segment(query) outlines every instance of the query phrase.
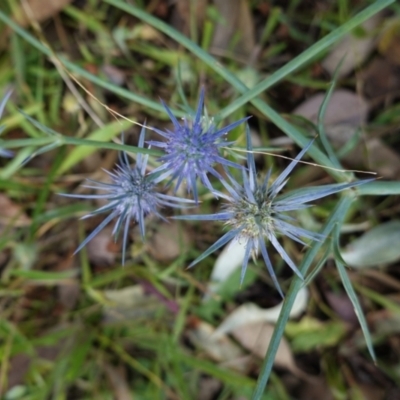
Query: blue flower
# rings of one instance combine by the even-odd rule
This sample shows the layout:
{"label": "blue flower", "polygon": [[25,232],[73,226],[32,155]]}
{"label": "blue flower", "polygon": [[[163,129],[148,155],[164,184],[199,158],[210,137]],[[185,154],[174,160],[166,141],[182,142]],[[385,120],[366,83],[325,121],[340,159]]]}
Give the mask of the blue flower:
{"label": "blue flower", "polygon": [[[145,234],[145,226],[144,217],[150,214],[153,214],[160,218],[165,219],[157,210],[164,206],[176,208],[184,208],[194,201],[179,198],[156,192],[156,183],[151,175],[146,173],[148,156],[138,154],[137,159],[136,166],[132,168],[125,152],[120,157],[120,164],[113,172],[105,171],[111,177],[111,183],[107,183],[90,180],[91,185],[83,185],[87,188],[104,191],[104,194],[92,194],[88,195],[82,194],[61,194],[64,196],[69,197],[89,199],[103,199],[108,200],[107,204],[85,216],[81,219],[85,219],[99,214],[111,212],[79,246],[74,254],[78,252],[104,228],[109,223],[115,218],[117,218],[112,234],[116,241],[122,228],[123,230],[123,244],[122,263],[124,264],[129,229],[131,221],[136,221],[139,225],[141,236],[144,241]],[[143,148],[144,143],[145,129],[143,128],[140,135],[138,146]]]}
{"label": "blue flower", "polygon": [[220,153],[220,148],[231,144],[222,140],[223,136],[246,120],[247,118],[242,119],[218,130],[216,128],[213,122],[202,116],[204,100],[204,90],[202,88],[196,114],[192,120],[188,121],[185,117],[182,124],[178,121],[164,102],[162,102],[174,126],[174,131],[162,131],[153,127],[152,129],[167,140],[165,142],[157,141],[148,141],[152,145],[160,148],[166,153],[158,160],[163,164],[152,172],[157,175],[155,181],[159,182],[169,177],[168,185],[176,180],[175,193],[181,185],[182,181],[186,181],[188,193],[193,192],[193,196],[196,202],[198,202],[198,195],[196,183],[197,177],[210,191],[214,190],[207,175],[208,173],[214,176],[220,180],[223,180],[222,176],[218,173],[214,167],[215,164],[220,164],[224,167],[231,167],[240,168],[239,165],[222,157]]}
{"label": "blue flower", "polygon": [[[11,95],[12,91],[10,91],[12,90],[8,91],[0,103],[0,119],[1,117],[3,112],[7,101]],[[10,150],[2,149],[0,147],[0,156],[7,157],[9,158],[13,156],[13,152],[9,151]],[[0,135],[2,131],[3,131],[4,127],[0,127]]]}
{"label": "blue flower", "polygon": [[267,251],[266,241],[272,245],[282,258],[297,275],[302,279],[302,275],[277,238],[278,235],[284,235],[301,244],[306,244],[302,239],[316,241],[325,239],[323,235],[293,225],[294,218],[284,213],[310,207],[307,203],[362,184],[372,180],[367,180],[348,183],[333,184],[297,190],[281,196],[277,196],[287,183],[287,178],[298,162],[311,146],[313,140],[306,146],[278,177],[271,185],[270,183],[271,169],[267,174],[262,182],[258,182],[248,126],[247,129],[247,155],[248,171],[242,169],[243,186],[230,176],[230,184],[223,182],[228,194],[217,193],[219,197],[224,197],[226,201],[221,212],[215,214],[205,215],[177,216],[176,219],[223,221],[230,230],[226,233],[202,254],[191,263],[190,268],[227,243],[232,240],[241,240],[245,245],[245,255],[242,266],[241,277],[241,283],[244,278],[250,255],[255,260],[260,251],[270,276],[282,298],[283,295]]}

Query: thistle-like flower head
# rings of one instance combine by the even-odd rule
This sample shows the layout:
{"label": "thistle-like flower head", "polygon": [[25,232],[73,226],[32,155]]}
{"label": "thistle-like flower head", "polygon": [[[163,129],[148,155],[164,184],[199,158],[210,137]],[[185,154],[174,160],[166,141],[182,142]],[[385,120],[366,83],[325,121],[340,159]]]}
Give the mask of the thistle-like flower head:
{"label": "thistle-like flower head", "polygon": [[223,221],[230,230],[226,233],[206,251],[191,263],[190,268],[216,250],[232,240],[239,240],[245,244],[245,255],[242,266],[241,281],[243,281],[250,256],[255,259],[260,252],[270,275],[279,293],[284,297],[268,254],[266,242],[271,244],[282,258],[299,277],[303,278],[300,272],[277,238],[278,235],[284,235],[301,244],[307,244],[301,239],[316,240],[325,239],[322,235],[302,228],[295,225],[295,219],[284,213],[310,207],[307,203],[364,183],[370,180],[320,186],[292,192],[283,196],[277,196],[286,184],[290,173],[302,157],[312,145],[313,141],[309,142],[272,184],[269,183],[271,174],[271,169],[262,182],[258,181],[250,137],[249,129],[247,127],[247,156],[248,170],[243,169],[242,173],[243,181],[242,186],[230,176],[230,184],[223,182],[228,194],[217,193],[219,197],[224,197],[226,201],[221,212],[209,215],[177,216],[178,219]]}
{"label": "thistle-like flower head", "polygon": [[[5,106],[5,105],[11,95],[12,91],[8,91],[0,103],[0,119],[4,110]],[[12,152],[9,150],[0,148],[0,156],[7,157],[9,157],[8,158],[13,156],[13,152]],[[0,126],[0,135],[4,128]]]}
{"label": "thistle-like flower head", "polygon": [[[112,234],[116,240],[122,228],[123,230],[123,246],[122,261],[124,265],[127,240],[130,224],[132,220],[138,223],[143,240],[145,236],[145,225],[144,218],[149,214],[153,214],[160,218],[165,219],[157,210],[162,207],[184,208],[194,201],[179,198],[157,192],[156,183],[150,174],[146,174],[148,155],[137,154],[137,161],[135,167],[131,167],[126,153],[120,154],[120,163],[113,172],[105,171],[111,179],[111,183],[107,183],[90,180],[90,184],[83,187],[104,191],[106,193],[98,194],[63,194],[63,196],[88,199],[106,199],[108,203],[87,215],[81,219],[85,219],[103,213],[111,212],[81,244],[80,244],[75,253],[79,251],[105,227],[109,223],[116,217],[116,221]],[[145,129],[143,128],[140,135],[138,147],[143,147],[145,134]]]}
{"label": "thistle-like flower head", "polygon": [[152,172],[157,175],[156,181],[159,182],[169,177],[169,184],[176,180],[175,191],[180,187],[182,181],[186,181],[188,193],[192,192],[196,203],[198,202],[198,193],[196,184],[197,178],[212,192],[213,188],[207,176],[208,173],[221,180],[223,179],[214,167],[216,164],[220,164],[224,167],[232,167],[239,168],[239,165],[226,159],[221,156],[220,151],[221,147],[229,145],[223,138],[228,132],[246,120],[246,118],[242,119],[222,128],[217,130],[213,122],[207,118],[202,116],[204,101],[204,91],[202,88],[196,114],[193,119],[189,119],[184,118],[182,123],[179,122],[164,102],[162,102],[174,126],[174,130],[162,131],[153,127],[153,130],[166,139],[164,142],[158,141],[149,141],[151,145],[160,148],[166,153],[158,160],[163,164]]}

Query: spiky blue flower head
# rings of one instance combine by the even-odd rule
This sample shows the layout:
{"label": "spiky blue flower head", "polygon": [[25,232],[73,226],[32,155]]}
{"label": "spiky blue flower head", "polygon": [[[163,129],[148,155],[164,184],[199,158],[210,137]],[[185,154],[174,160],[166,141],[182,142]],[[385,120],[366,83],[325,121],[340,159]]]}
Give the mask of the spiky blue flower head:
{"label": "spiky blue flower head", "polygon": [[224,221],[226,226],[231,229],[226,233],[201,255],[192,262],[189,267],[193,266],[227,243],[232,240],[239,240],[245,244],[245,255],[242,266],[241,277],[241,283],[244,278],[250,256],[255,260],[260,251],[274,284],[282,297],[284,297],[268,254],[266,242],[271,244],[293,271],[302,279],[302,275],[277,238],[278,235],[284,235],[301,244],[307,244],[301,239],[308,239],[314,241],[325,239],[323,235],[304,229],[293,224],[296,220],[285,213],[310,207],[307,203],[341,191],[371,181],[369,180],[320,186],[294,191],[283,196],[277,196],[284,187],[290,173],[302,157],[312,145],[312,139],[297,156],[277,178],[274,182],[270,184],[271,169],[267,174],[262,182],[258,181],[250,137],[249,129],[247,127],[247,156],[248,170],[242,169],[243,182],[241,186],[234,178],[230,177],[231,184],[223,183],[229,194],[218,193],[219,197],[224,197],[227,202],[223,206],[223,210],[216,214],[205,215],[177,216],[176,219]]}
{"label": "spiky blue flower head", "polygon": [[[111,183],[107,183],[90,180],[88,180],[91,184],[82,186],[87,188],[99,190],[106,193],[98,194],[63,194],[63,196],[70,197],[88,199],[106,199],[108,203],[87,215],[81,219],[85,219],[99,214],[111,212],[79,246],[74,254],[78,252],[104,228],[109,223],[116,217],[116,221],[112,233],[116,241],[122,228],[123,230],[123,243],[122,262],[124,265],[127,241],[130,224],[132,220],[138,223],[142,239],[144,240],[145,234],[145,216],[153,214],[164,220],[166,219],[157,211],[160,207],[186,208],[192,201],[160,193],[157,190],[153,175],[146,173],[148,157],[147,155],[138,154],[135,167],[131,167],[126,153],[120,154],[120,163],[113,172],[105,171],[111,179]],[[138,147],[143,148],[145,136],[145,130],[143,127],[139,139]]]}
{"label": "spiky blue flower head", "polygon": [[223,140],[224,136],[230,131],[245,121],[247,118],[242,119],[218,130],[212,121],[202,116],[204,101],[204,88],[201,92],[195,116],[191,119],[184,118],[182,124],[178,121],[166,104],[162,102],[174,126],[173,132],[169,130],[163,131],[155,128],[151,128],[164,138],[165,142],[157,141],[148,141],[152,145],[161,149],[166,153],[158,160],[163,164],[152,172],[157,175],[156,181],[159,182],[169,177],[168,185],[175,181],[175,193],[183,181],[186,181],[188,193],[192,192],[195,201],[198,202],[197,177],[210,191],[214,191],[207,174],[211,174],[220,180],[224,180],[214,167],[217,163],[225,167],[231,167],[240,168],[239,165],[222,157],[220,152],[221,148],[230,144]]}
{"label": "spiky blue flower head", "polygon": [[[10,91],[12,90],[8,91],[0,103],[0,117],[1,119],[5,106],[5,105],[11,95],[12,91]],[[0,156],[7,157],[9,158],[13,156],[13,152],[9,151],[10,150],[2,149],[0,147]],[[0,125],[0,135],[2,131],[3,131],[4,127],[1,127]]]}

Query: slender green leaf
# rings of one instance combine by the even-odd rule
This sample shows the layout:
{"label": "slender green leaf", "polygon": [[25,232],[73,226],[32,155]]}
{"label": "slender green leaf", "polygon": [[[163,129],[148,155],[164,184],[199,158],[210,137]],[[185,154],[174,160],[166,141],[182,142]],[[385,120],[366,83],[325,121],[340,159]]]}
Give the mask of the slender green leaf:
{"label": "slender green leaf", "polygon": [[[114,121],[102,127],[90,134],[87,140],[94,140],[107,142],[119,135],[133,124],[129,121],[123,120],[121,121]],[[97,148],[84,146],[80,146],[73,149],[61,165],[56,174],[61,174],[68,170],[94,152]]]}
{"label": "slender green leaf", "polygon": [[78,272],[77,270],[72,270],[60,272],[53,272],[33,270],[12,270],[10,273],[11,275],[16,276],[30,280],[37,281],[56,282],[62,280],[71,278],[77,276]]}
{"label": "slender green leaf", "polygon": [[363,332],[367,347],[372,358],[376,363],[376,358],[375,353],[373,347],[372,340],[364,314],[361,306],[345,267],[345,263],[340,252],[340,246],[339,241],[340,231],[339,224],[343,224],[344,216],[341,217],[334,231],[332,243],[332,250],[333,248],[335,262],[344,287],[353,305],[355,312],[360,323],[361,328]]}
{"label": "slender green leaf", "polygon": [[376,363],[376,358],[372,342],[371,334],[370,334],[366,320],[361,306],[350,279],[343,264],[336,260],[336,265],[344,287],[353,305],[356,314],[360,323],[361,328],[363,332],[367,347],[372,358]]}
{"label": "slender green leaf", "polygon": [[325,264],[331,252],[330,245],[326,250],[324,254],[321,258],[318,263],[312,271],[305,279],[303,285],[304,287],[308,286],[311,282],[318,274],[321,270]]}
{"label": "slender green leaf", "polygon": [[396,182],[388,181],[376,181],[365,184],[359,187],[358,190],[359,195],[400,195],[400,181],[394,181]]}
{"label": "slender green leaf", "polygon": [[[252,399],[253,400],[259,400],[261,399],[270,376],[277,351],[283,335],[285,328],[287,322],[298,292],[301,288],[303,284],[302,280],[295,275],[287,293],[273,334],[267,351]],[[346,194],[338,203],[325,224],[321,232],[324,236],[328,236],[333,229],[338,220],[342,220],[346,214],[353,200],[352,194]],[[315,256],[323,244],[322,240],[321,242],[314,242],[305,255],[299,267],[301,274],[305,276]]]}
{"label": "slender green leaf", "polygon": [[342,59],[336,68],[334,74],[332,82],[329,89],[326,94],[320,107],[318,114],[318,121],[317,119],[318,130],[320,137],[321,142],[332,163],[337,168],[342,168],[342,167],[330,143],[326,134],[324,124],[324,120],[327,108],[332,95],[336,85],[338,76],[338,72],[343,62],[344,58]]}

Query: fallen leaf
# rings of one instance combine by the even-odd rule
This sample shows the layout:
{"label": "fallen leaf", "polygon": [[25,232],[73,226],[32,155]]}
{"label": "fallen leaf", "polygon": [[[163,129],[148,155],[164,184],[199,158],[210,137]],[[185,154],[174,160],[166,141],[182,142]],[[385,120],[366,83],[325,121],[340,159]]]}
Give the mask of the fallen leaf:
{"label": "fallen leaf", "polygon": [[350,398],[355,399],[360,398],[363,400],[387,400],[388,398],[385,393],[385,390],[375,385],[371,384],[364,383],[360,383],[350,389]]}
{"label": "fallen leaf", "polygon": [[[364,164],[369,169],[371,169],[376,172],[382,177],[394,179],[398,178],[400,171],[400,155],[377,138],[366,139],[364,146],[359,146],[345,157],[346,162],[350,165],[360,165]],[[364,154],[360,151],[364,148]]]}
{"label": "fallen leaf", "polygon": [[[34,354],[21,353],[14,356],[10,359],[8,371],[8,376],[6,381],[9,389],[22,384],[24,382],[25,376],[28,372],[33,359],[42,359],[50,361],[54,361],[63,350],[67,344],[67,340],[65,338],[61,338],[58,342],[53,345],[45,346],[39,346],[35,348]],[[56,331],[58,329],[53,327],[52,331]],[[3,390],[4,392],[3,388],[0,388],[0,394]]]}
{"label": "fallen leaf", "polygon": [[[339,124],[343,124],[355,127],[359,127],[366,123],[368,114],[368,104],[362,97],[351,91],[346,89],[338,89],[333,92],[327,107],[324,118],[324,124],[327,128]],[[292,113],[293,114],[300,115],[315,123],[317,122],[318,115],[320,107],[325,97],[325,93],[319,93],[309,98],[297,107]],[[344,139],[348,140],[352,136],[353,132],[348,132],[349,136]],[[329,128],[327,133],[329,134]]]}
{"label": "fallen leaf", "polygon": [[214,377],[206,376],[202,376],[199,381],[197,392],[197,400],[212,400],[218,397],[218,393],[219,393],[222,387],[222,382]]}
{"label": "fallen leaf", "polygon": [[142,285],[133,285],[135,286],[124,287],[126,288],[115,290],[105,290],[103,293],[106,299],[113,303],[113,306],[124,307],[134,307],[141,303],[145,300],[145,291]]}
{"label": "fallen leaf", "polygon": [[131,400],[133,395],[131,391],[127,382],[126,372],[124,368],[121,366],[118,368],[108,363],[104,364],[103,362],[103,369],[110,383],[113,390],[115,400]]}
{"label": "fallen leaf", "polygon": [[13,247],[13,255],[15,260],[24,270],[28,270],[32,269],[38,260],[39,256],[39,252],[38,248],[37,243],[17,242]]}
{"label": "fallen leaf", "polygon": [[327,301],[330,306],[342,320],[352,324],[352,325],[356,325],[358,323],[358,319],[353,306],[350,299],[346,293],[336,293],[332,291],[325,291],[324,294]]}
{"label": "fallen leaf", "polygon": [[301,386],[299,400],[334,400],[332,392],[327,382],[322,378],[316,380],[313,382],[306,382]]}
{"label": "fallen leaf", "polygon": [[[240,326],[258,322],[267,322],[274,323],[277,321],[283,305],[283,301],[277,305],[269,309],[263,309],[252,303],[245,303],[234,310],[219,326],[215,332],[216,336],[230,333]],[[307,306],[309,297],[307,288],[302,288],[297,295],[292,309],[290,312],[290,318],[296,318],[304,312]]]}
{"label": "fallen leaf", "polygon": [[30,225],[31,220],[19,205],[14,202],[8,197],[4,194],[0,194],[0,233],[1,231],[1,226],[12,224],[15,227],[21,227]]}
{"label": "fallen leaf", "polygon": [[[348,142],[353,136],[357,130],[363,127],[367,120],[369,106],[364,98],[348,90],[340,89],[333,92],[325,114],[324,123],[326,133],[331,141],[334,148],[340,148]],[[345,155],[343,159],[349,167],[358,169],[362,166],[377,172],[382,176],[389,178],[396,178],[400,173],[400,156],[393,150],[380,141],[380,139],[366,137],[363,141],[361,145],[355,147],[352,151]],[[315,123],[317,122],[318,112],[325,96],[324,94],[320,93],[308,99],[293,111],[293,114],[300,115]]]}
{"label": "fallen leaf", "polygon": [[363,94],[370,103],[375,106],[383,102],[392,101],[400,92],[400,85],[399,66],[393,64],[386,59],[381,57],[376,57],[359,76],[360,81],[362,82],[361,86]]}
{"label": "fallen leaf", "polygon": [[349,266],[357,268],[366,268],[386,265],[395,262],[400,259],[400,221],[389,221],[373,228],[357,239],[351,242],[341,253],[344,260]]}
{"label": "fallen leaf", "polygon": [[58,13],[66,6],[72,2],[72,0],[23,0],[20,7],[16,9],[14,13],[14,17],[16,21],[19,25],[25,26],[29,25],[30,21],[41,22],[53,16]]}
{"label": "fallen leaf", "polygon": [[203,26],[203,22],[205,15],[208,0],[198,0],[194,1],[180,0],[176,0],[174,8],[171,15],[171,22],[170,22],[173,27],[188,37],[191,33],[191,23],[195,18],[196,27],[200,28],[199,27]]}
{"label": "fallen leaf", "polygon": [[121,69],[115,66],[109,64],[105,64],[101,69],[101,71],[105,74],[109,81],[115,85],[120,86],[121,86],[125,83],[126,79],[126,73]]}
{"label": "fallen leaf", "polygon": [[86,247],[88,255],[89,260],[93,263],[99,265],[110,265],[114,262],[120,247],[115,243],[112,235],[112,227],[107,227],[101,231],[88,243]]}
{"label": "fallen leaf", "polygon": [[167,262],[175,259],[182,254],[184,250],[190,247],[190,236],[184,232],[183,228],[180,224],[173,222],[169,223],[159,224],[157,228],[157,232],[152,236],[147,246],[147,249],[152,258],[161,262]]}
{"label": "fallen leaf", "polygon": [[[235,271],[242,265],[245,254],[245,241],[243,240],[234,239],[225,247],[218,257],[214,265],[211,275],[211,281],[220,283],[223,282]],[[217,286],[214,287],[217,289]]]}
{"label": "fallen leaf", "polygon": [[[192,328],[187,331],[187,334],[192,343],[197,347],[205,351],[209,357],[218,362],[226,364],[237,370],[244,372],[248,369],[248,364],[247,360],[242,358],[246,355],[227,335],[215,335],[215,328],[211,325],[203,321],[196,320],[195,323],[192,323]],[[237,362],[240,358],[241,362]]]}
{"label": "fallen leaf", "polygon": [[102,292],[104,299],[103,319],[105,323],[112,323],[120,321],[129,321],[147,318],[147,319],[151,318],[161,310],[169,310],[174,311],[168,301],[161,298],[155,294],[148,294],[149,290],[140,284],[116,290],[106,290]]}
{"label": "fallen leaf", "polygon": [[211,45],[210,52],[216,55],[223,56],[231,56],[242,61],[247,64],[254,54],[255,46],[254,21],[250,12],[250,5],[248,0],[236,0],[234,8],[230,2],[225,0],[213,0],[219,14],[220,21],[215,27],[213,40]]}
{"label": "fallen leaf", "polygon": [[[254,323],[243,325],[236,328],[232,331],[232,335],[239,343],[253,354],[262,359],[264,358],[273,334],[275,327],[265,322],[258,322]],[[305,374],[300,371],[295,364],[295,362],[289,345],[285,338],[282,338],[278,348],[274,362],[274,365],[288,370],[297,376],[305,377]]]}
{"label": "fallen leaf", "polygon": [[59,301],[66,310],[72,310],[78,302],[81,290],[80,285],[78,279],[71,279],[57,286],[57,292]]}
{"label": "fallen leaf", "polygon": [[[343,39],[338,42],[322,63],[323,67],[332,75],[343,58],[342,64],[338,72],[338,76],[341,77],[345,76],[354,69],[361,65],[375,47],[375,36],[374,31],[382,19],[383,15],[382,13],[378,13],[366,21],[352,32],[346,35]],[[362,35],[359,34],[362,29]]]}

